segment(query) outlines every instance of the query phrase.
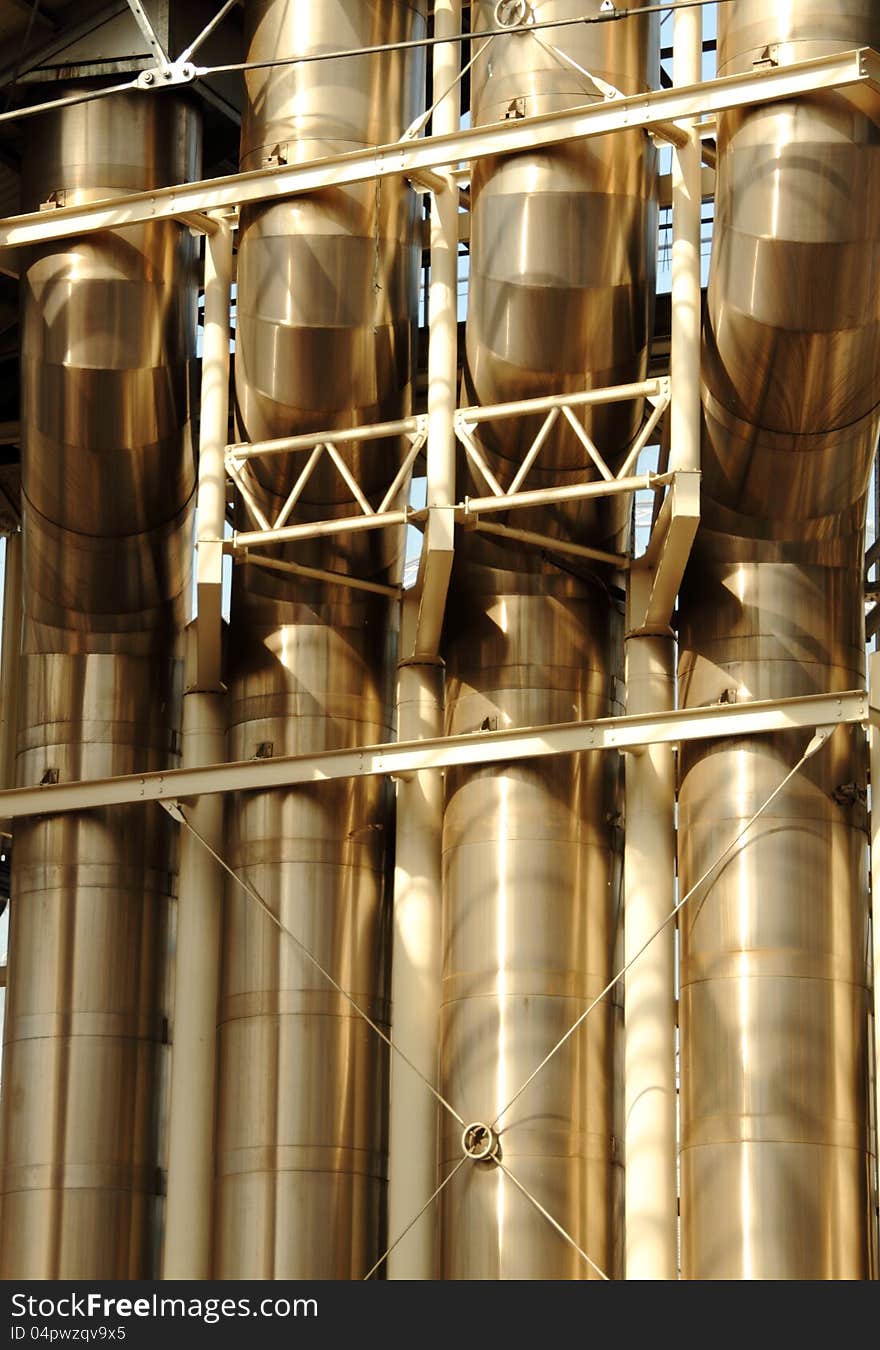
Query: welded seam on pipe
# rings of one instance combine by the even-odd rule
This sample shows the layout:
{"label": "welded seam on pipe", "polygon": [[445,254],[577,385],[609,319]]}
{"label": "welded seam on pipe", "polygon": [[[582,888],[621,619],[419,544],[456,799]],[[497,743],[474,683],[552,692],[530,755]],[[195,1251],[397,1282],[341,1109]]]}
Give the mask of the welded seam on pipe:
{"label": "welded seam on pipe", "polygon": [[428,1200],[384,1252],[362,1279],[369,1280],[376,1272],[429,1208],[465,1163],[469,1161],[468,1156],[463,1156],[452,1170],[438,1186]]}
{"label": "welded seam on pipe", "polygon": [[819,727],[799,760],[750,818],[731,842],[703,873],[634,955],[629,959],[553,1047],[493,1120],[493,1129],[560,1049],[583,1024],[592,1012],[608,995],[663,931],[676,917],[746,835],[751,827],[756,822],[804,765],[828,741],[834,729],[833,725]]}
{"label": "welded seam on pipe", "polygon": [[463,1118],[395,1042],[365,1011],[274,912],[258,891],[240,876],[198,831],[189,820],[179,802],[161,802],[162,807],[194,836],[215,860],[266,915],[280,932],[292,940],[298,949],[377,1035],[418,1077],[442,1106],[463,1128],[466,1123]]}
{"label": "welded seam on pipe", "polygon": [[492,1160],[505,1176],[530,1202],[536,1209],[564,1239],[581,1257],[588,1266],[596,1272],[600,1279],[610,1282],[610,1277],[597,1265],[564,1228],[528,1190],[519,1179],[496,1157]]}

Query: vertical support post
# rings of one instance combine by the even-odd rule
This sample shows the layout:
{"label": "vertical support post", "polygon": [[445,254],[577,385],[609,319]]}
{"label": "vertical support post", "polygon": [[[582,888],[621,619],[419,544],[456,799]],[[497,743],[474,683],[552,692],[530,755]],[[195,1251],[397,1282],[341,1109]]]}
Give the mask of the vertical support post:
{"label": "vertical support post", "polygon": [[[701,313],[701,156],[699,133],[696,124],[691,123],[682,128],[688,131],[688,142],[672,151],[672,215],[671,342],[670,355],[671,397],[670,470],[698,470],[700,466],[700,359]],[[702,10],[698,7],[677,9],[674,15],[673,55],[673,77],[675,85],[687,85],[700,81],[702,62]]]}
{"label": "vertical support post", "polygon": [[[163,1272],[164,1279],[207,1279],[211,1277],[216,1069],[216,1030],[221,942],[223,879],[220,867],[193,836],[183,831],[180,846],[180,871],[171,1064],[167,1201]],[[221,218],[217,232],[206,237],[204,334],[202,356],[200,448],[197,500],[198,536],[197,590],[199,608],[187,665],[187,692],[184,699],[183,766],[213,765],[225,759],[225,715],[221,680],[222,594],[222,551],[226,490],[224,455],[228,435],[229,325],[232,270],[232,233],[229,221]],[[216,849],[223,843],[223,796],[208,796],[188,807],[194,828]]]}
{"label": "vertical support post", "polygon": [[197,583],[198,605],[196,674],[194,687],[201,690],[221,690],[222,580],[226,492],[225,452],[228,436],[229,396],[229,346],[233,243],[230,221],[219,215],[217,231],[205,236],[204,327],[202,352],[201,403],[197,505]]}
{"label": "vertical support post", "polygon": [[4,581],[2,633],[2,666],[0,670],[0,787],[6,789],[15,787],[15,762],[22,617],[22,536],[20,531],[7,534]]}
{"label": "vertical support post", "polygon": [[[175,993],[172,1029],[167,1195],[163,1279],[200,1280],[211,1279],[217,1019],[223,890],[223,872],[197,839],[183,829],[180,841],[180,874],[175,969]],[[220,693],[188,692],[184,700],[183,759],[187,767],[221,763],[225,757],[225,714]],[[196,830],[216,848],[222,843],[224,794],[211,794],[185,807]]]}
{"label": "vertical support post", "polygon": [[[428,512],[418,586],[420,599],[415,644],[419,651],[434,652],[438,650],[451,568],[454,521],[456,447],[454,422],[457,400],[458,185],[449,170],[437,174],[445,186],[433,194],[430,235],[430,256],[428,380],[427,504]],[[433,49],[433,87],[435,100],[446,94],[433,112],[433,132],[439,136],[459,130],[461,52],[458,41],[440,42]],[[434,13],[435,37],[452,36],[461,32],[461,0],[435,0]]]}
{"label": "vertical support post", "polygon": [[[398,739],[434,738],[443,734],[443,682],[439,645],[452,562],[456,452],[454,428],[457,394],[458,188],[452,173],[444,173],[444,188],[433,195],[431,222],[431,274],[429,296],[427,492],[428,516],[417,584],[403,601],[398,692]],[[428,770],[398,781],[392,977],[393,1033],[398,1044],[429,1081],[436,1081],[439,1046],[443,780],[439,770]],[[393,1058],[391,1072],[388,1215],[390,1243],[398,1237],[429,1198],[437,1185],[437,1104],[425,1086],[399,1058]],[[388,1257],[388,1279],[432,1280],[435,1273],[435,1217],[429,1209]],[[437,135],[459,130],[460,44],[451,39],[433,47],[433,87],[435,100],[448,91],[433,113],[433,130]],[[461,32],[462,0],[434,0],[435,37],[454,39]]]}
{"label": "vertical support post", "polygon": [[[443,778],[439,770],[427,770],[397,781],[397,798],[392,979],[393,1036],[400,1047],[430,1082],[437,1081],[441,971],[441,922]],[[426,1202],[437,1185],[438,1107],[425,1085],[401,1059],[393,1057],[391,1067],[389,1188],[388,1210],[389,1242],[395,1241]],[[435,737],[443,733],[442,662],[438,659],[417,657],[401,661],[398,674],[398,739],[405,740]],[[435,1216],[429,1209],[388,1257],[388,1279],[431,1280],[434,1276]],[[416,598],[411,592],[404,600],[404,636],[409,638],[416,619]]]}
{"label": "vertical support post", "polygon": [[[454,419],[457,395],[458,190],[454,176],[448,171],[438,175],[445,181],[445,189],[436,193],[432,201],[430,243],[428,398],[429,430],[427,452],[428,472],[427,507],[448,507],[455,502],[455,452]],[[433,87],[435,100],[449,91],[433,112],[433,134],[440,135],[455,133],[460,127],[460,47],[458,42],[438,43],[433,50]],[[461,32],[461,0],[436,0],[434,8],[435,37],[452,36]]]}
{"label": "vertical support post", "polygon": [[[627,1279],[677,1279],[677,1231],[674,935],[671,923],[654,940],[625,976],[625,1267]],[[624,864],[625,905],[624,916],[625,962],[632,960],[675,906],[674,759],[670,746],[654,745],[626,757],[626,834]],[[627,714],[663,712],[675,706],[674,640],[670,630],[629,629],[626,640]],[[630,573],[628,625],[645,612],[652,576],[646,567],[634,567]]]}
{"label": "vertical support post", "polygon": [[[872,906],[871,917],[873,974],[874,1092],[873,1112],[874,1122],[874,1157],[880,1181],[880,727],[874,723],[874,716],[880,716],[880,651],[869,654],[869,700],[872,717],[869,734],[870,754],[871,810],[870,828],[871,850],[871,892]],[[880,1234],[875,1234],[875,1239],[880,1240]],[[874,1250],[880,1253],[880,1244]]]}

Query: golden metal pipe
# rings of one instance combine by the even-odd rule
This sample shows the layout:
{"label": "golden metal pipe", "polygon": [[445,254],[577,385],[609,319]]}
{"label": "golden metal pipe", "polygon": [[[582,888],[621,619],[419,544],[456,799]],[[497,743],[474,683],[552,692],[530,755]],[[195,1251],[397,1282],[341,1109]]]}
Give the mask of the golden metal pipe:
{"label": "golden metal pipe", "polygon": [[[193,467],[189,422],[189,391],[195,352],[196,296],[194,241],[178,224],[157,223],[34,249],[22,277],[24,620],[17,773],[19,785],[36,785],[49,774],[61,781],[167,768],[178,760],[181,677],[176,645],[191,582]],[[155,813],[136,806],[21,822],[16,831],[3,1095],[3,1213],[0,1271],[5,1279],[119,1279],[151,1277],[160,1212],[158,1127],[162,1116],[163,962],[174,853],[168,826]],[[25,161],[24,198],[33,209],[59,189],[75,204],[114,192],[137,191],[198,176],[199,125],[195,113],[175,99],[130,96],[72,106],[33,122]]]}
{"label": "golden metal pipe", "polygon": [[[865,279],[880,246],[880,166],[877,127],[836,94],[722,116],[719,120],[715,235],[703,351],[703,518],[681,597],[680,700],[687,705],[799,695],[864,684],[862,571],[865,498],[878,429],[876,395],[880,374],[878,290]],[[837,730],[827,749],[797,777],[681,925],[682,1126],[682,1267],[685,1278],[864,1278],[868,1273],[867,1033],[866,748],[861,732]],[[795,735],[683,750],[680,788],[681,886],[686,887],[802,752],[804,737]],[[720,73],[739,73],[763,58],[784,64],[880,40],[880,8],[871,0],[796,0],[782,5],[741,0],[718,11]]]}

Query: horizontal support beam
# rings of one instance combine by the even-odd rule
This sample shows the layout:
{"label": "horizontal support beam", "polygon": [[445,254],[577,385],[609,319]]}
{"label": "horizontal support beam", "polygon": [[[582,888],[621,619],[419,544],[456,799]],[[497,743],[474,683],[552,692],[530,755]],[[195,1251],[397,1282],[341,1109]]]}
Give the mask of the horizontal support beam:
{"label": "horizontal support beam", "polygon": [[545,489],[524,490],[514,493],[481,497],[466,498],[463,509],[466,517],[562,502],[625,494],[642,490],[656,490],[672,480],[670,474],[648,474],[623,479],[599,480],[584,483]]}
{"label": "horizontal support beam", "polygon": [[418,435],[427,429],[427,417],[423,414],[405,419],[317,433],[306,433],[264,441],[234,443],[226,447],[227,456],[233,460],[267,457],[298,451],[310,451],[317,444],[338,445],[384,439],[406,435]]}
{"label": "horizontal support beam", "polygon": [[627,130],[646,130],[671,122],[831,89],[851,92],[850,96],[880,112],[880,56],[869,47],[791,64],[738,74],[710,81],[520,119],[506,120],[454,133],[387,145],[292,165],[276,166],[198,183],[132,194],[122,197],[0,220],[0,248],[11,248],[154,220],[323,190],[390,176],[410,177],[422,170],[441,169],[467,161]]}
{"label": "horizontal support beam", "polygon": [[400,526],[422,518],[422,513],[405,509],[369,515],[350,516],[298,525],[254,531],[236,531],[231,540],[227,540],[224,545],[225,551],[234,553],[244,549],[366,531],[383,528]]}
{"label": "horizontal support beam", "polygon": [[460,408],[456,414],[456,422],[469,426],[515,416],[545,413],[555,408],[597,406],[643,398],[655,399],[667,392],[667,381],[658,378],[640,382],[564,394],[550,395],[530,399],[491,405],[478,405]]}
{"label": "horizontal support beam", "polygon": [[502,731],[471,734],[324,752],[308,756],[291,756],[79,782],[40,785],[0,792],[0,817],[9,820],[140,802],[165,802],[231,791],[260,791],[332,780],[388,775],[398,777],[429,769],[514,761],[595,750],[636,750],[650,744],[670,744],[869,721],[868,692],[858,690],[767,702],[744,703]]}

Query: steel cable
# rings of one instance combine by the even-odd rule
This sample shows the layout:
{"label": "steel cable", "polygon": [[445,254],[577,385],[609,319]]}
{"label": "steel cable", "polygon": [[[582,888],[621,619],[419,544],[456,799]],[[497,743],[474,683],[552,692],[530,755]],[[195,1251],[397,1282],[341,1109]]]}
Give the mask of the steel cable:
{"label": "steel cable", "polygon": [[803,766],[826,743],[834,727],[820,727],[816,732],[800,759],[746,823],[735,837],[675,906],[646,941],[609,982],[546,1055],[491,1123],[493,1129],[526,1090],[545,1066],[586,1020],[590,1014],[606,997],[650,946],[655,939],[675,918],[745,836],[751,827],[755,823]]}
{"label": "steel cable", "polygon": [[436,1099],[463,1128],[466,1122],[398,1045],[369,1016],[275,913],[261,895],[223,859],[187,818],[179,802],[161,802],[162,806],[192,834],[215,860],[266,915],[282,934],[290,938],[305,957],[391,1050],[415,1073]]}

